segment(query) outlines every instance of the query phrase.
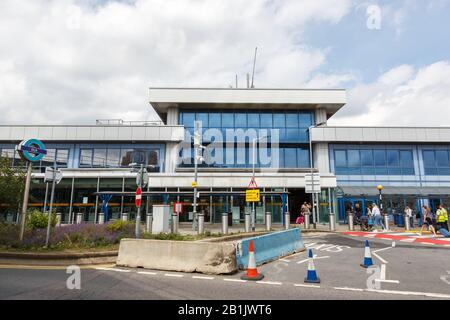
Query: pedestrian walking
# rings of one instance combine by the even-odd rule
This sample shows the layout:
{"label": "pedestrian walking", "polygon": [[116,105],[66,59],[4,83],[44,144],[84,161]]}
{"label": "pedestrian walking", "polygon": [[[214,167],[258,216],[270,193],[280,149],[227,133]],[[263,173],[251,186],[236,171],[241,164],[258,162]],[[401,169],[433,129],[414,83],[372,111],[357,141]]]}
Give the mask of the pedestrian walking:
{"label": "pedestrian walking", "polygon": [[412,209],[408,206],[406,206],[404,211],[405,213],[405,215],[410,222],[410,228],[414,228],[414,220],[413,213]]}
{"label": "pedestrian walking", "polygon": [[376,204],[372,204],[372,217],[374,221],[375,232],[379,231],[378,230],[377,227],[380,225],[383,231],[386,229],[384,225],[382,220],[382,216],[380,210]]}
{"label": "pedestrian walking", "polygon": [[311,205],[309,203],[305,201],[301,207],[301,214],[303,217],[304,218],[303,221],[304,223],[306,215],[310,216],[311,210]]}
{"label": "pedestrian walking", "polygon": [[422,222],[422,226],[420,232],[420,236],[422,236],[424,228],[426,227],[430,230],[431,230],[434,236],[436,237],[437,235],[434,227],[433,226],[433,216],[431,211],[429,207],[425,205],[423,205],[422,208],[422,217],[423,215]]}
{"label": "pedestrian walking", "polygon": [[442,228],[447,229],[445,230],[449,231],[448,226],[448,213],[447,211],[442,204],[439,204],[438,209],[436,212],[436,222],[438,227],[437,228],[438,230]]}

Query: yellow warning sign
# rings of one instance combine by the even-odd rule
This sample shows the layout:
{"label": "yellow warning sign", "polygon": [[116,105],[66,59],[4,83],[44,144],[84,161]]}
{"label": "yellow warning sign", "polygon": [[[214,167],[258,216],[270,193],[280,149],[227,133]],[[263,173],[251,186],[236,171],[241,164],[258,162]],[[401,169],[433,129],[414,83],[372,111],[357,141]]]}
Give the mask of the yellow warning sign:
{"label": "yellow warning sign", "polygon": [[248,189],[250,190],[246,190],[246,202],[260,202],[260,190],[258,189]]}
{"label": "yellow warning sign", "polygon": [[191,184],[193,188],[197,187],[198,186],[197,182],[193,181],[195,182],[191,182],[193,183]]}

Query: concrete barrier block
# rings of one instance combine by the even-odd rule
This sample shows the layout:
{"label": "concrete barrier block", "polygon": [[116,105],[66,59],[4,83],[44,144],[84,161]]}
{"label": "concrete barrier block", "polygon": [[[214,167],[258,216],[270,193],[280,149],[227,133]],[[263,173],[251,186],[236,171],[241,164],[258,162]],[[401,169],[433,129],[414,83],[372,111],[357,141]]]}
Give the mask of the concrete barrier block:
{"label": "concrete barrier block", "polygon": [[256,265],[259,265],[305,249],[303,241],[301,236],[301,232],[299,228],[295,228],[284,231],[275,232],[264,235],[244,239],[238,244],[236,256],[238,269],[246,269],[248,265],[248,253],[250,240],[252,240],[254,245]]}
{"label": "concrete barrier block", "polygon": [[120,244],[119,253],[117,261],[117,266],[136,267],[141,267],[151,269],[186,272],[199,272],[209,274],[228,274],[237,271],[236,260],[236,250],[234,245],[230,243],[218,243],[158,240],[132,239],[122,239]]}

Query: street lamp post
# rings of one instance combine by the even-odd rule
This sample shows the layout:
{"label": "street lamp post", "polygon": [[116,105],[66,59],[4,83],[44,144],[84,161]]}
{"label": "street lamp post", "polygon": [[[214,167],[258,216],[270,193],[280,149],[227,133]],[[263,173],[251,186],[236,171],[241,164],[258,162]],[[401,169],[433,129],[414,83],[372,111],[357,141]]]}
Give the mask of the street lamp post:
{"label": "street lamp post", "polygon": [[309,143],[310,166],[310,170],[312,187],[312,206],[313,226],[315,230],[316,228],[316,223],[317,219],[316,216],[315,195],[315,191],[314,189],[315,185],[313,174],[314,169],[313,162],[313,152],[312,148],[311,129],[325,124],[326,124],[326,122],[322,122],[308,127]]}
{"label": "street lamp post", "polygon": [[[194,133],[194,186],[193,209],[193,230],[198,230],[198,234],[202,234],[204,230],[204,214],[202,213],[197,214],[197,199],[198,191],[197,193],[198,171],[198,161],[203,162],[203,157],[199,153],[199,151],[207,147],[202,146],[200,140],[200,133],[198,131],[197,127]],[[197,221],[198,223],[198,229],[197,226]]]}
{"label": "street lamp post", "polygon": [[380,208],[380,212],[383,216],[384,218],[384,222],[386,230],[390,229],[389,228],[389,219],[388,214],[385,214],[383,210],[382,195],[383,186],[382,185],[378,185],[377,188],[379,192],[379,198]]}
{"label": "street lamp post", "polygon": [[[269,137],[267,136],[262,136],[264,137],[254,138],[253,137],[252,144],[252,181],[254,181],[255,177],[255,173],[256,153],[256,142],[263,139]],[[252,231],[255,231],[256,227],[256,217],[255,206],[255,202],[252,202],[252,221],[251,223],[252,227]]]}

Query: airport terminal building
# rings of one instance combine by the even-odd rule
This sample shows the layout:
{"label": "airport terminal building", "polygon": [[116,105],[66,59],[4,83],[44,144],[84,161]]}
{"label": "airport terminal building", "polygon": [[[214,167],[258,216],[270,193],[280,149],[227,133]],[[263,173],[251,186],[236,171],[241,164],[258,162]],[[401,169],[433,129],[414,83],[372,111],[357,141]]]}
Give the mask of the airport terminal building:
{"label": "airport terminal building", "polygon": [[[335,213],[337,222],[346,223],[346,212],[351,206],[364,213],[367,206],[378,199],[377,185],[383,185],[383,207],[392,212],[402,212],[406,204],[417,210],[424,203],[434,208],[438,203],[450,203],[450,127],[329,127],[326,121],[346,104],[346,90],[158,88],[150,88],[150,106],[160,115],[161,121],[143,122],[126,122],[119,120],[98,120],[92,125],[0,125],[0,150],[2,157],[9,157],[12,166],[24,166],[14,147],[24,139],[37,138],[44,142],[48,152],[42,161],[34,165],[29,206],[43,209],[49,198],[49,185],[43,181],[45,167],[56,165],[63,171],[63,179],[56,187],[54,206],[62,215],[62,223],[73,223],[77,213],[82,212],[85,221],[97,221],[106,195],[110,195],[108,219],[120,219],[125,212],[132,220],[137,210],[135,206],[136,174],[129,165],[133,163],[148,165],[149,183],[144,190],[143,197],[146,212],[152,212],[152,204],[184,203],[184,212],[180,217],[180,222],[192,222],[194,167],[193,135],[196,127],[201,132],[202,156],[198,163],[198,211],[205,212],[205,223],[220,223],[223,211],[231,213],[233,223],[243,223],[245,213],[252,210],[251,203],[245,202],[245,192],[252,176],[254,165],[256,182],[261,191],[261,201],[256,204],[256,223],[264,223],[265,212],[271,212],[273,223],[282,223],[286,211],[290,211],[292,222],[297,217],[302,203],[311,199],[311,195],[305,192],[305,176],[312,171],[320,174],[320,191],[317,203],[319,223],[328,223],[329,213]],[[17,220],[17,212],[11,212],[7,206],[0,204],[1,216],[11,221]]]}

